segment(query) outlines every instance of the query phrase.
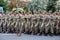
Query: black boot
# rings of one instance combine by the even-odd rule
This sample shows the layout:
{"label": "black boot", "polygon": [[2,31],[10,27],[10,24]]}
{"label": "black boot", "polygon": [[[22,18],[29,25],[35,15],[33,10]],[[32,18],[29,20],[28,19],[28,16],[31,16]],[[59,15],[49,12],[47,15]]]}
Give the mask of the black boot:
{"label": "black boot", "polygon": [[39,33],[39,36],[43,35],[42,34],[42,33],[43,32]]}
{"label": "black boot", "polygon": [[51,36],[53,36],[53,33],[48,34]]}

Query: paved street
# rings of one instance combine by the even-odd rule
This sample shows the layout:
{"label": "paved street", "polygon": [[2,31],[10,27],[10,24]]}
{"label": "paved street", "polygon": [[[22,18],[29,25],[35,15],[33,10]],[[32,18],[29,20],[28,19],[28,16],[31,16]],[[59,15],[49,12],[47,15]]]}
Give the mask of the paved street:
{"label": "paved street", "polygon": [[0,34],[0,40],[60,40],[60,36],[51,36],[53,37],[49,36],[43,36],[31,35],[23,34],[19,37],[15,34]]}

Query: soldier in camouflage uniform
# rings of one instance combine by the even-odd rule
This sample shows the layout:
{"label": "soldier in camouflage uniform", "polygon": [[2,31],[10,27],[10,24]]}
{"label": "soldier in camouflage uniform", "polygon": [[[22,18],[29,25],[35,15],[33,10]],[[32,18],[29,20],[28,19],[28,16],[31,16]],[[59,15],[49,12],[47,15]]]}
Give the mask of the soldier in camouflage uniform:
{"label": "soldier in camouflage uniform", "polygon": [[2,20],[0,16],[0,33],[2,33]]}

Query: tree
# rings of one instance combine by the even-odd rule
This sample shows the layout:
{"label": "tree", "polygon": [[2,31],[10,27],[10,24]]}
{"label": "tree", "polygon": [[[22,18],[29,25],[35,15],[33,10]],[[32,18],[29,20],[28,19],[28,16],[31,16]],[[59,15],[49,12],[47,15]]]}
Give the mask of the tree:
{"label": "tree", "polygon": [[[37,10],[35,11],[42,10],[42,11],[46,10],[46,7],[43,5],[47,5],[48,0],[32,0],[32,1],[27,3],[26,5],[25,3],[25,9],[30,11],[33,10]],[[28,7],[29,7],[29,8],[28,9]]]}
{"label": "tree", "polygon": [[56,1],[58,0],[49,0],[47,6],[46,11],[49,12],[51,10],[53,12],[57,11],[56,10],[56,6],[57,2]]}
{"label": "tree", "polygon": [[0,6],[4,8],[3,9],[6,13],[7,7],[7,1],[1,0],[0,1]]}

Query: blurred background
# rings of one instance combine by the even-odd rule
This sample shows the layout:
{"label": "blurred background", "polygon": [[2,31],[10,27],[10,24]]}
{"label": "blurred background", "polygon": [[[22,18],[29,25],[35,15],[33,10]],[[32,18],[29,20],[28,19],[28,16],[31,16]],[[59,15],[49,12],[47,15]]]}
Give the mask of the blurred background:
{"label": "blurred background", "polygon": [[60,0],[0,0],[0,6],[3,7],[5,13],[7,11],[12,11],[13,8],[22,8],[27,11],[35,10],[38,11],[38,10],[45,11],[46,10],[47,11],[52,10],[52,12],[59,11],[60,7]]}

